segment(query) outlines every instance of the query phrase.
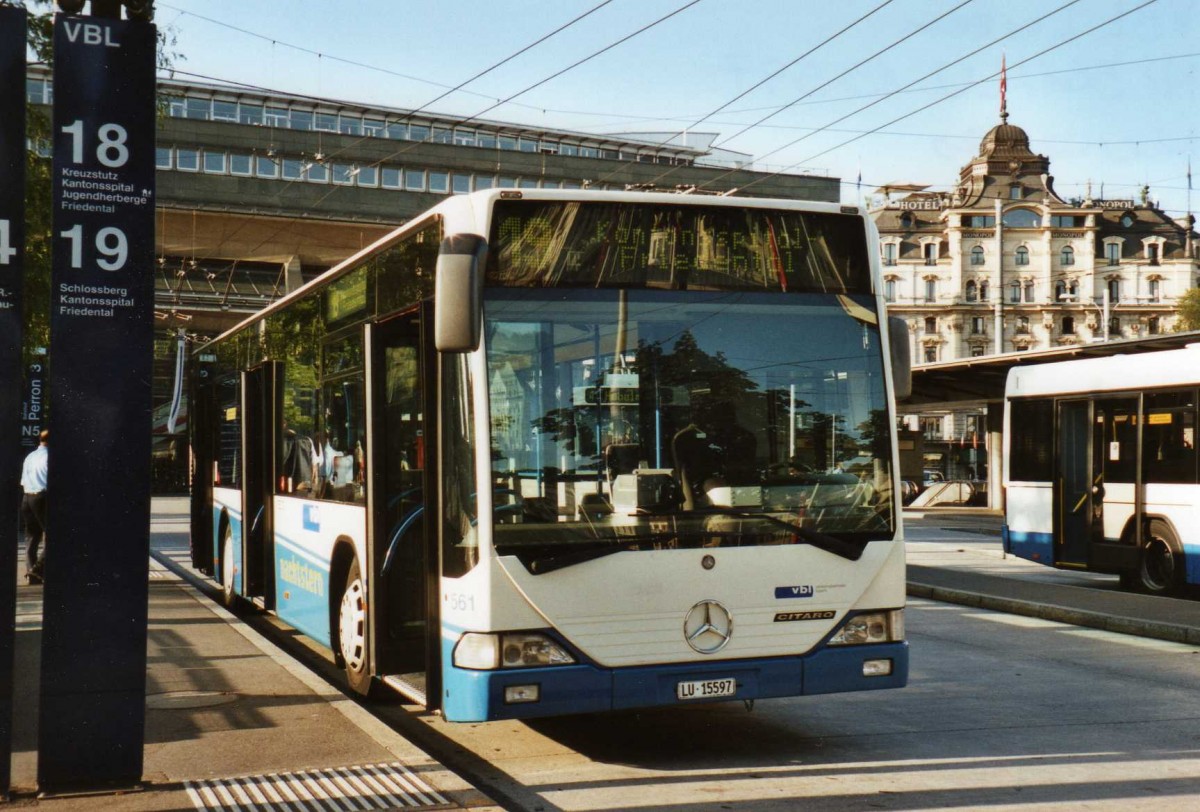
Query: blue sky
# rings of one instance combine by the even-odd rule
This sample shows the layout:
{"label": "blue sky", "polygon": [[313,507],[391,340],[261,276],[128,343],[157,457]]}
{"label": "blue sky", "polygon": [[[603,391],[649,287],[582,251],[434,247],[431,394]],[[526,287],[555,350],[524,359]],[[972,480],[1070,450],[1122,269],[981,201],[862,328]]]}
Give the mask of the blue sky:
{"label": "blue sky", "polygon": [[[1177,217],[1188,209],[1187,170],[1189,157],[1200,174],[1200,93],[1200,6],[1193,0],[1161,0],[1024,64],[1020,63],[1146,0],[1084,0],[831,127],[832,122],[1064,4],[1067,0],[967,0],[904,0],[893,0],[844,33],[696,128],[728,137],[802,96],[808,97],[727,142],[726,147],[753,154],[763,169],[827,174],[843,178],[843,200],[856,200],[855,182],[861,170],[863,192],[887,182],[916,182],[947,190],[998,118],[998,80],[992,79],[851,143],[842,143],[899,118],[999,70],[1002,54],[1007,60],[1009,121],[1028,131],[1034,151],[1048,156],[1060,195],[1081,195],[1089,181],[1096,197],[1134,198],[1145,182],[1152,198]],[[286,91],[402,108],[417,108],[602,2],[511,0],[341,0],[158,0],[156,21],[176,36],[179,70]],[[692,124],[878,6],[886,0],[701,0],[662,23],[486,114],[488,119],[599,133],[676,130]],[[436,112],[470,117],[685,5],[689,0],[612,0],[581,21],[431,106]],[[882,54],[831,83],[834,77],[881,50]],[[1200,208],[1199,180],[1192,205]]]}

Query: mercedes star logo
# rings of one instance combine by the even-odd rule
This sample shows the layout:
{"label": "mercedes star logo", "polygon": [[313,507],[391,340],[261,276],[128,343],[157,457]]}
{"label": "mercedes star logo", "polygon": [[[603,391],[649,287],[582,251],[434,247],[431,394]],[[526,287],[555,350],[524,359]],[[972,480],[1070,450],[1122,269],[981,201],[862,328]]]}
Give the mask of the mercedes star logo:
{"label": "mercedes star logo", "polygon": [[684,623],[684,637],[689,646],[701,654],[712,654],[720,650],[728,643],[732,633],[733,621],[731,614],[722,604],[714,600],[702,600],[694,605],[687,613]]}

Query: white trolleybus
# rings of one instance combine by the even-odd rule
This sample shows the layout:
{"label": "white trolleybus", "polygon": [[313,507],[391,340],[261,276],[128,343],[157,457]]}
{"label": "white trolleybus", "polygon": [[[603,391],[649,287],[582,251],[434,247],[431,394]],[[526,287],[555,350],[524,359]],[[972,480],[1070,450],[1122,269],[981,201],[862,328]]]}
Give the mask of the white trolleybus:
{"label": "white trolleybus", "polygon": [[1200,584],[1200,490],[1198,486],[1196,446],[1197,395],[1200,388],[1200,344],[1183,349],[1015,367],[1007,379],[1004,434],[1006,507],[1003,541],[1006,552],[1051,566],[1120,574],[1122,585],[1154,594],[1176,594],[1188,584]]}
{"label": "white trolleybus", "polygon": [[194,564],[220,581],[227,601],[256,603],[330,649],[360,694],[382,683],[453,721],[476,721],[687,703],[903,687],[907,678],[904,554],[897,495],[892,368],[903,391],[909,382],[907,333],[885,322],[872,224],[858,208],[826,204],[644,193],[493,190],[451,198],[196,351],[193,389],[195,475],[191,523]]}

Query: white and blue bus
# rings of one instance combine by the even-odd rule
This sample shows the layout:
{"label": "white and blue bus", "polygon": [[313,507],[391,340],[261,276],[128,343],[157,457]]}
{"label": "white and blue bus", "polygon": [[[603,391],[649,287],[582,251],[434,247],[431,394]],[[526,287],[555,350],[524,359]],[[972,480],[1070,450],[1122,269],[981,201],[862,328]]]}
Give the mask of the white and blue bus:
{"label": "white and blue bus", "polygon": [[195,468],[192,519],[193,563],[219,580],[227,601],[258,604],[328,648],[360,694],[383,684],[454,721],[494,720],[730,699],[744,700],[904,686],[909,666],[903,627],[905,569],[897,484],[893,386],[908,387],[907,331],[885,319],[872,223],[858,208],[827,204],[650,193],[491,190],[451,198],[194,352],[193,417]]}
{"label": "white and blue bus", "polygon": [[1124,587],[1161,595],[1178,593],[1189,584],[1200,584],[1200,493],[1196,450],[1197,397],[1200,392],[1200,344],[1181,349],[1014,367],[1007,379],[1004,434],[1006,509],[1003,542],[1006,552],[1050,566],[1118,574]]}

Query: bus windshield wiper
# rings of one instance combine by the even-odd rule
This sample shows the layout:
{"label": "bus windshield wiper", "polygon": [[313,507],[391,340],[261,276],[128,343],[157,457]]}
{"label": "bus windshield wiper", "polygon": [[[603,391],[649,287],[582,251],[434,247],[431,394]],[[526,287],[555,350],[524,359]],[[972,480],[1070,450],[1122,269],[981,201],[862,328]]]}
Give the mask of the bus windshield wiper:
{"label": "bus windshield wiper", "polygon": [[613,543],[600,546],[588,546],[582,549],[577,549],[541,555],[521,560],[532,575],[539,575],[600,558],[629,549],[624,545],[617,543]]}
{"label": "bus windshield wiper", "polygon": [[801,540],[827,552],[852,561],[860,560],[866,545],[854,543],[789,522],[767,513],[754,513],[721,508],[717,508],[713,511],[719,515],[747,519],[762,519],[795,533]]}
{"label": "bus windshield wiper", "polygon": [[749,520],[762,520],[783,528],[795,534],[799,540],[837,556],[853,561],[860,560],[866,545],[845,540],[789,522],[767,513],[756,513],[725,508],[714,507],[679,513],[644,513],[639,511],[638,515],[667,516],[697,516],[716,515]]}

